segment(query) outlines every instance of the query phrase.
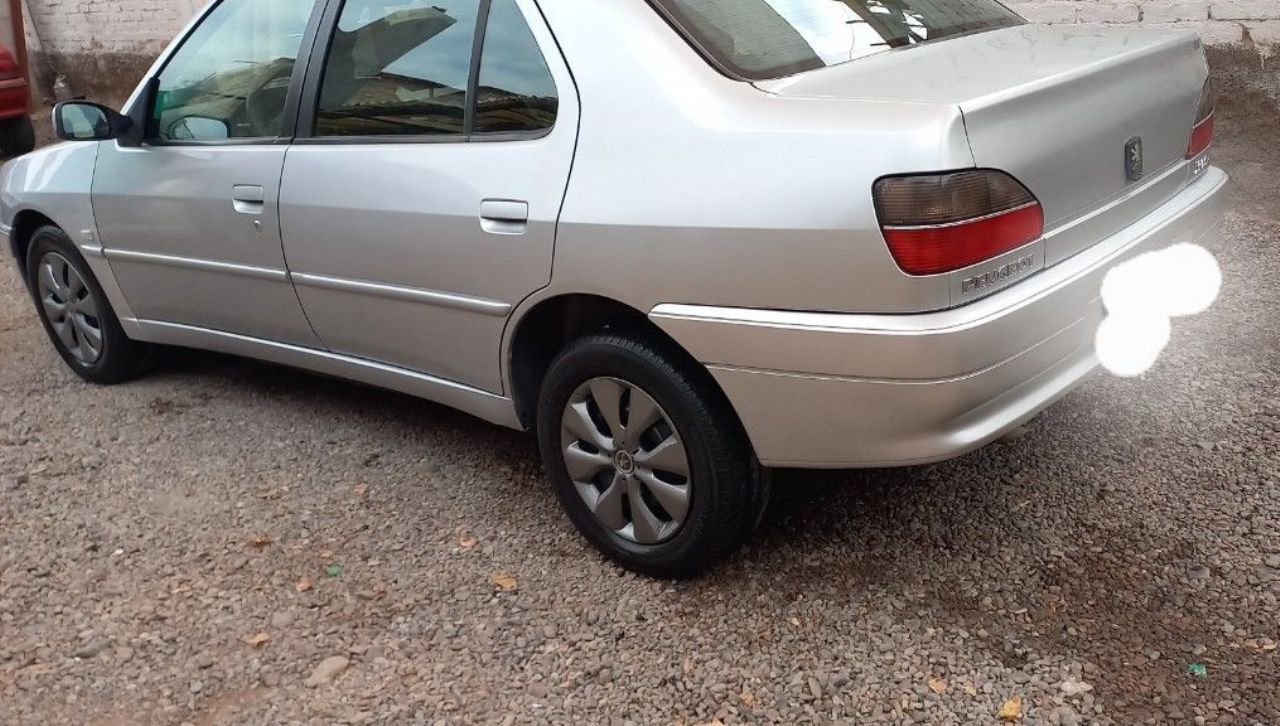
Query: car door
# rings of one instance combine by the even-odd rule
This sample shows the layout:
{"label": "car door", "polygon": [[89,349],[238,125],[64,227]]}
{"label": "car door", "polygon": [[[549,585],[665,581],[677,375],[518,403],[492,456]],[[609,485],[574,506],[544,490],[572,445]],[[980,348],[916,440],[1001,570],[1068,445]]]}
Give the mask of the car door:
{"label": "car door", "polygon": [[113,272],[135,314],[146,321],[185,325],[319,348],[288,279],[279,232],[278,199],[279,180],[296,116],[296,102],[303,76],[298,61],[313,13],[312,35],[320,20],[313,0],[224,0],[213,5],[164,63],[152,82],[154,89],[140,96],[149,122],[141,145],[103,144],[97,161],[92,196],[99,236]]}
{"label": "car door", "polygon": [[332,351],[422,372],[501,394],[500,349],[503,330],[514,306],[550,281],[556,222],[566,189],[576,136],[577,104],[570,77],[533,0],[344,0],[333,23],[324,66],[313,66],[299,119],[299,136],[285,163],[281,193],[283,241],[298,294],[317,335]]}

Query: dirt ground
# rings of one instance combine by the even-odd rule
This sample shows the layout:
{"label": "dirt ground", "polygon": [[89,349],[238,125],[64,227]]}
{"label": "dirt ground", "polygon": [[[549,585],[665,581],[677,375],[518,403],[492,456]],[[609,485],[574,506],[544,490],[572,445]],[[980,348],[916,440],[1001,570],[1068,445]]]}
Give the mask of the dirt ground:
{"label": "dirt ground", "polygon": [[174,353],[146,380],[112,389],[84,386],[56,361],[11,265],[0,272],[0,723],[698,723],[703,722],[996,723],[1003,703],[1020,698],[1023,723],[1163,723],[1280,724],[1280,215],[1280,131],[1276,75],[1250,54],[1214,54],[1222,91],[1216,161],[1233,175],[1231,206],[1215,249],[1227,278],[1221,301],[1209,314],[1177,323],[1169,353],[1140,381],[1097,376],[1012,438],[950,463],[894,471],[778,474],[774,507],[752,547],[710,576],[678,585],[637,578],[599,559],[571,529],[544,483],[531,439],[413,399],[242,360],[201,353]]}

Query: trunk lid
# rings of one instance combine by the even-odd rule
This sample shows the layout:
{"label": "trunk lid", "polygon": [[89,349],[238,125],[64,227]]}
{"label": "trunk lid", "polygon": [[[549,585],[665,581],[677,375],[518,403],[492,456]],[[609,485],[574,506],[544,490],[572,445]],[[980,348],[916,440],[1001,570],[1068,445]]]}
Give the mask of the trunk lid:
{"label": "trunk lid", "polygon": [[[1023,25],[881,53],[858,61],[757,84],[762,89],[783,97],[829,97],[862,98],[957,105],[962,111],[976,167],[1005,170],[1025,184],[1043,205],[1047,231],[1046,264],[1053,264],[1145,215],[1188,183],[1184,159],[1199,100],[1208,72],[1198,35],[1186,31]],[[1127,144],[1141,138],[1143,175],[1131,180],[1126,166]]]}

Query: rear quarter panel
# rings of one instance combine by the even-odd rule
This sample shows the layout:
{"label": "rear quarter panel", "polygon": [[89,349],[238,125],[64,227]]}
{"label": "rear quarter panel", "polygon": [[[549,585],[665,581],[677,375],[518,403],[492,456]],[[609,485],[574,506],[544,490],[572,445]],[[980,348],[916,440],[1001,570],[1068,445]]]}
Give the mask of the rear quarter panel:
{"label": "rear quarter panel", "polygon": [[907,278],[891,259],[878,227],[871,197],[872,182],[884,174],[973,166],[961,115],[956,105],[847,99],[783,99],[718,74],[645,3],[582,3],[546,0],[541,4],[574,73],[581,98],[582,118],[575,164],[559,226],[552,287],[543,293],[582,292],[608,296],[645,311],[660,303],[680,302],[783,309],[911,312],[945,307],[951,303],[947,278]]}

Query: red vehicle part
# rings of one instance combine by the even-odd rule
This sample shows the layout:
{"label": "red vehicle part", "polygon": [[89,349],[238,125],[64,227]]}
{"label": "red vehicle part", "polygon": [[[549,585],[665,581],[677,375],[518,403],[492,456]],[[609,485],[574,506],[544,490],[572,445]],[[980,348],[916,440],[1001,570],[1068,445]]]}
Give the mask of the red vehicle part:
{"label": "red vehicle part", "polygon": [[22,66],[13,52],[8,48],[0,45],[0,119],[7,119],[26,115],[29,109],[30,89]]}
{"label": "red vehicle part", "polygon": [[22,14],[22,0],[0,0],[0,152],[7,156],[22,154],[32,150],[37,142],[30,115],[31,95]]}

